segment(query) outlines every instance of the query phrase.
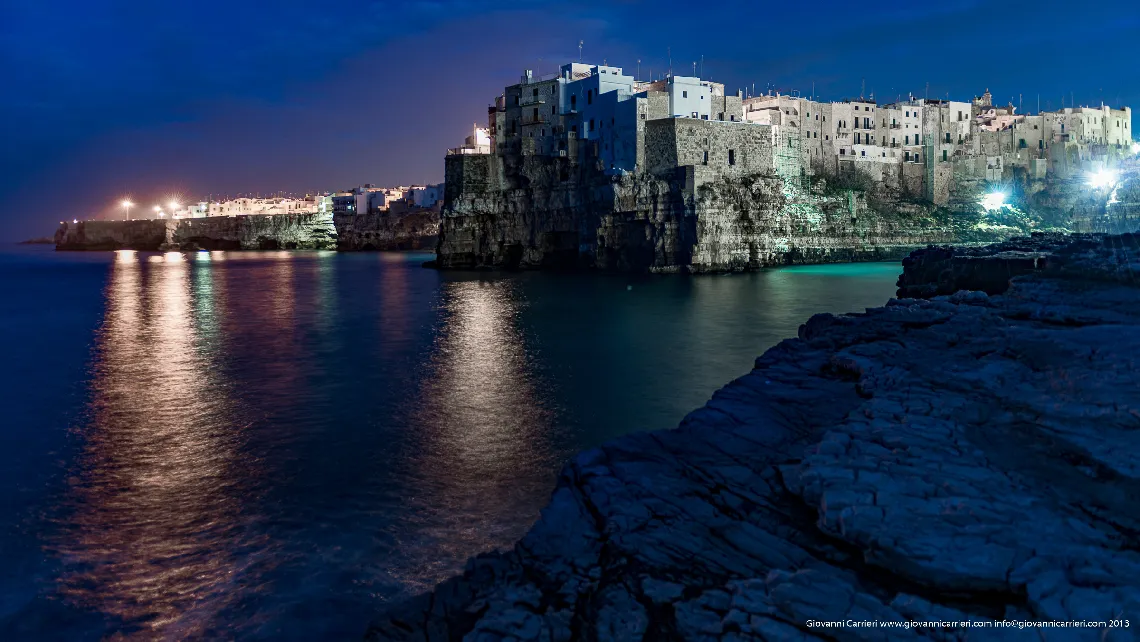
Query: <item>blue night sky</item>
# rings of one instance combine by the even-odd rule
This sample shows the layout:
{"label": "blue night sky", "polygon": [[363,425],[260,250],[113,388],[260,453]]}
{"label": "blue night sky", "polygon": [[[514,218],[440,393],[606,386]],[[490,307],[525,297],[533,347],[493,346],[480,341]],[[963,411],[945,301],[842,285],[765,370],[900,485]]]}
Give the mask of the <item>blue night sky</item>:
{"label": "blue night sky", "polygon": [[1106,0],[1096,3],[954,0],[897,2],[887,14],[853,1],[713,3],[687,2],[430,2],[179,0],[4,0],[0,9],[0,132],[0,240],[50,235],[59,219],[100,215],[128,194],[145,207],[174,192],[188,199],[219,193],[331,190],[366,183],[389,184],[442,181],[444,149],[460,144],[474,122],[485,123],[487,103],[527,67],[548,70],[577,57],[578,39],[585,40],[584,61],[622,65],[631,73],[640,57],[643,77],[665,71],[669,46],[677,73],[688,73],[703,54],[705,75],[729,87],[796,89],[830,100],[859,95],[861,83],[881,101],[912,93],[967,99],[990,87],[997,103],[1022,98],[1025,111],[1057,107],[1072,94],[1079,103],[1140,105],[1140,13],[1135,0]]}

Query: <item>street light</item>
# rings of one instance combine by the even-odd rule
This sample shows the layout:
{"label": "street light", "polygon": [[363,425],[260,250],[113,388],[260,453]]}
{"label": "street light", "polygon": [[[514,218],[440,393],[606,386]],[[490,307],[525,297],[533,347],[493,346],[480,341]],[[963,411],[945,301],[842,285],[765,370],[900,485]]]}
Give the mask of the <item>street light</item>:
{"label": "street light", "polygon": [[1118,180],[1118,174],[1114,170],[1102,169],[1089,175],[1088,184],[1094,189],[1098,189],[1110,187],[1116,184]]}
{"label": "street light", "polygon": [[129,199],[125,199],[121,202],[121,206],[124,210],[125,214],[125,218],[129,218],[129,209],[135,205]]}
{"label": "street light", "polygon": [[179,208],[179,204],[177,200],[172,200],[168,203],[170,210],[175,211]]}
{"label": "street light", "polygon": [[992,192],[987,194],[982,198],[981,205],[986,211],[999,210],[1005,206],[1005,201],[1006,195],[1001,192]]}

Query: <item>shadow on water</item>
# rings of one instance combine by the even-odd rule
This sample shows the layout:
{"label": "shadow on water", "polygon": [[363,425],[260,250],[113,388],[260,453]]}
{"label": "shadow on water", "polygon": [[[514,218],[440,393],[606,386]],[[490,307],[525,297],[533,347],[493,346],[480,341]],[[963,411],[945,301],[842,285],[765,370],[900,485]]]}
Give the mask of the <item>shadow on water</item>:
{"label": "shadow on water", "polygon": [[[103,294],[62,300],[66,312],[42,310],[8,321],[5,345],[15,351],[56,315],[82,320],[58,326],[81,336],[97,320],[85,372],[81,341],[37,342],[41,365],[7,385],[17,428],[3,438],[22,447],[0,454],[0,467],[23,491],[6,504],[0,554],[27,573],[0,583],[0,637],[36,639],[294,639],[356,638],[378,605],[425,589],[456,571],[471,554],[508,545],[525,533],[549,495],[558,469],[573,453],[630,431],[671,427],[724,383],[748,371],[755,357],[818,311],[856,311],[892,296],[897,263],[801,268],[719,277],[630,277],[565,274],[462,274],[421,269],[424,255],[280,252],[167,254],[37,255],[40,288],[65,289],[79,265]],[[46,413],[36,388],[55,378],[82,392],[61,398],[59,411]],[[12,274],[28,267],[0,254],[0,270]]]}

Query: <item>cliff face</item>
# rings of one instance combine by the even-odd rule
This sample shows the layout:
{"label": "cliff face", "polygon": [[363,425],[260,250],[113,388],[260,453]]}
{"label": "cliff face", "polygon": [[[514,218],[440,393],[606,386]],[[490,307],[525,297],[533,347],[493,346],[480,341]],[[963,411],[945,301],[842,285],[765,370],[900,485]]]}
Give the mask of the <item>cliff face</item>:
{"label": "cliff face", "polygon": [[256,215],[169,220],[89,221],[62,224],[55,234],[57,250],[105,250],[128,249],[141,251],[196,250],[266,250],[289,249],[323,250],[337,249],[339,234],[331,214]]}
{"label": "cliff face", "polygon": [[157,251],[167,242],[168,232],[171,222],[159,220],[134,220],[132,221],[86,221],[75,223],[62,223],[55,233],[54,238],[57,250],[107,250],[130,249],[145,251]]}
{"label": "cliff face", "polygon": [[922,201],[905,185],[892,186],[852,176],[828,180],[781,176],[774,172],[727,176],[700,166],[681,167],[671,172],[606,175],[589,164],[545,156],[467,155],[447,158],[447,186],[440,230],[439,266],[465,269],[483,266],[506,268],[591,267],[609,270],[707,272],[746,270],[785,264],[897,259],[926,244],[994,242],[1038,230],[1121,232],[1123,223],[1140,220],[1140,189],[1134,176],[1114,192],[1091,190],[1083,180],[1016,182],[1008,207],[988,212],[979,205],[983,194],[997,188],[976,180],[948,183],[943,206]]}
{"label": "cliff face", "polygon": [[259,215],[228,217],[210,217],[198,219],[184,219],[172,222],[170,236],[165,249],[179,250],[252,250],[300,249],[317,250],[336,249],[338,235],[331,214],[319,214]]}
{"label": "cliff face", "polygon": [[431,210],[420,210],[397,216],[386,212],[374,214],[334,214],[334,221],[338,235],[337,248],[341,250],[435,250],[439,231],[439,212]]}
{"label": "cliff face", "polygon": [[[1135,236],[1038,236],[968,253],[986,269],[959,271],[943,247],[912,254],[899,285],[905,293],[952,291],[959,285],[987,289],[924,300],[901,299],[859,315],[816,315],[800,328],[799,338],[785,341],[759,357],[752,372],[726,386],[675,430],[633,434],[582,454],[567,465],[541,518],[513,550],[473,558],[462,575],[379,616],[366,635],[370,640],[631,640],[900,639],[924,636],[953,640],[975,637],[964,628],[833,629],[815,623],[836,621],[1123,620],[1140,608],[1140,527],[1134,508],[1140,489],[1140,281],[1140,244]],[[1133,639],[1133,629],[1067,629],[1065,640]],[[1026,635],[996,630],[995,637]]]}

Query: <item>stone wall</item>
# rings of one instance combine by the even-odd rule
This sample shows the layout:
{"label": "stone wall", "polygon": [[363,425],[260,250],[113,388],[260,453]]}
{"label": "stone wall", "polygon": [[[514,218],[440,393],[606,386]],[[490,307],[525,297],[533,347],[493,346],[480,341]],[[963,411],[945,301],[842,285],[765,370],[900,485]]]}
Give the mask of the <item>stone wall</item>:
{"label": "stone wall", "polygon": [[649,121],[646,126],[646,165],[649,172],[657,173],[681,166],[702,166],[714,168],[718,174],[737,175],[767,173],[773,169],[772,130],[769,126],[683,118]]}

